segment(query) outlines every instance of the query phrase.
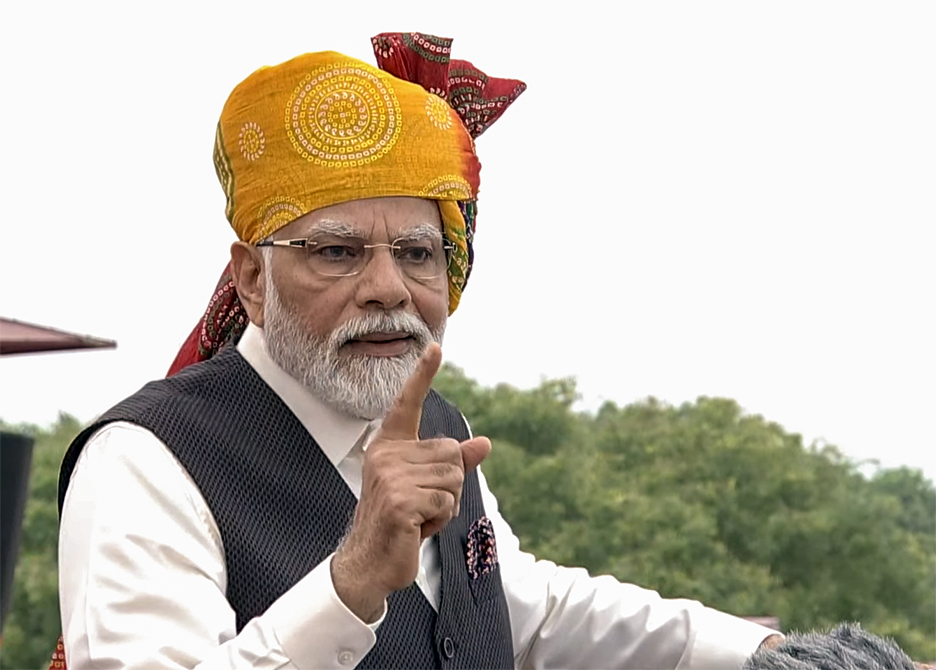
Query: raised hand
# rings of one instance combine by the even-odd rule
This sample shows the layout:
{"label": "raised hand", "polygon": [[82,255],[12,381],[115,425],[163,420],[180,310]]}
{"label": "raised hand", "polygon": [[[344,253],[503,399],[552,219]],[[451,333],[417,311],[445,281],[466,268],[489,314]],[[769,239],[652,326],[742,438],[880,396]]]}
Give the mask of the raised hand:
{"label": "raised hand", "polygon": [[339,598],[362,620],[370,622],[380,617],[386,597],[392,592],[405,588],[414,581],[418,571],[421,541],[440,531],[458,513],[464,475],[479,464],[490,453],[491,445],[487,438],[477,437],[461,443],[451,438],[419,439],[418,434],[423,403],[441,363],[441,348],[433,342],[427,348],[368,448],[364,460],[362,490],[351,530],[332,561],[332,579]]}

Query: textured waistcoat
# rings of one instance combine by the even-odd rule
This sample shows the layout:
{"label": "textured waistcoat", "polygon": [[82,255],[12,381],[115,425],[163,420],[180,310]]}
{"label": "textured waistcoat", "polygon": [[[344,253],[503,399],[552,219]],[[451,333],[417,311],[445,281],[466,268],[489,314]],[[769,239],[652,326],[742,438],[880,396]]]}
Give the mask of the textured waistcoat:
{"label": "textured waistcoat", "polygon": [[[237,632],[333,552],[352,521],[357,502],[352,492],[299,420],[233,347],[227,347],[213,359],[186,369],[171,378],[152,382],[105,414],[75,439],[65,456],[60,474],[58,503],[61,507],[73,468],[85,442],[101,426],[112,421],[128,421],[147,428],[166,444],[197,484],[216,521],[224,547],[228,582],[226,595],[236,614]],[[459,514],[435,537],[441,561],[441,600],[438,615],[415,584],[389,597],[387,616],[377,632],[376,646],[358,663],[358,668],[513,668],[512,633],[498,566],[476,577],[468,572],[468,530],[484,513],[476,472],[466,475]],[[448,436],[461,441],[469,437],[462,415],[432,390],[424,403],[419,437]]]}

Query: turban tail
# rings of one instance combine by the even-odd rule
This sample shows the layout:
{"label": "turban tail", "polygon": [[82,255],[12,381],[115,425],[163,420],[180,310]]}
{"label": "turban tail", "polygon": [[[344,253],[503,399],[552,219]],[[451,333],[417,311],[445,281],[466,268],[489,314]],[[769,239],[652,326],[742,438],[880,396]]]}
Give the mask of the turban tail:
{"label": "turban tail", "polygon": [[[357,199],[388,196],[409,196],[437,200],[446,238],[456,245],[448,273],[449,314],[456,310],[472,268],[480,168],[474,142],[527,87],[522,81],[490,77],[466,61],[450,60],[451,39],[415,33],[384,33],[371,39],[379,68],[335,52],[305,54],[277,66],[260,68],[236,87],[225,103],[217,129],[214,151],[214,166],[227,199],[226,216],[240,239],[253,245],[302,215],[327,206]],[[227,265],[203,317],[182,346],[168,374],[173,374],[187,365],[211,357],[225,342],[238,340],[249,319],[239,300]]]}

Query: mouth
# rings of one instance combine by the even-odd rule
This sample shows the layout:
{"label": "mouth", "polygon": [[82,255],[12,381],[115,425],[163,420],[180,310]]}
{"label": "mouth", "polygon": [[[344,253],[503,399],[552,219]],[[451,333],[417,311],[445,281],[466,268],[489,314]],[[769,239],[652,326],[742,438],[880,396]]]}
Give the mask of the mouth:
{"label": "mouth", "polygon": [[376,356],[396,356],[404,354],[414,345],[416,340],[410,333],[402,332],[374,332],[347,341],[342,348],[352,354]]}

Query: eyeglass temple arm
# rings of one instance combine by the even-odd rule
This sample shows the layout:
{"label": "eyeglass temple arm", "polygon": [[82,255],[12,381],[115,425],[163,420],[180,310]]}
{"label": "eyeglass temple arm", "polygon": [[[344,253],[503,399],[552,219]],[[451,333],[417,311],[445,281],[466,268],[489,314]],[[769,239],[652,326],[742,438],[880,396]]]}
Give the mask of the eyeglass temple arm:
{"label": "eyeglass temple arm", "polygon": [[258,242],[255,246],[259,247],[270,246],[276,246],[291,247],[304,248],[307,244],[307,239],[291,239],[289,240],[271,240]]}

